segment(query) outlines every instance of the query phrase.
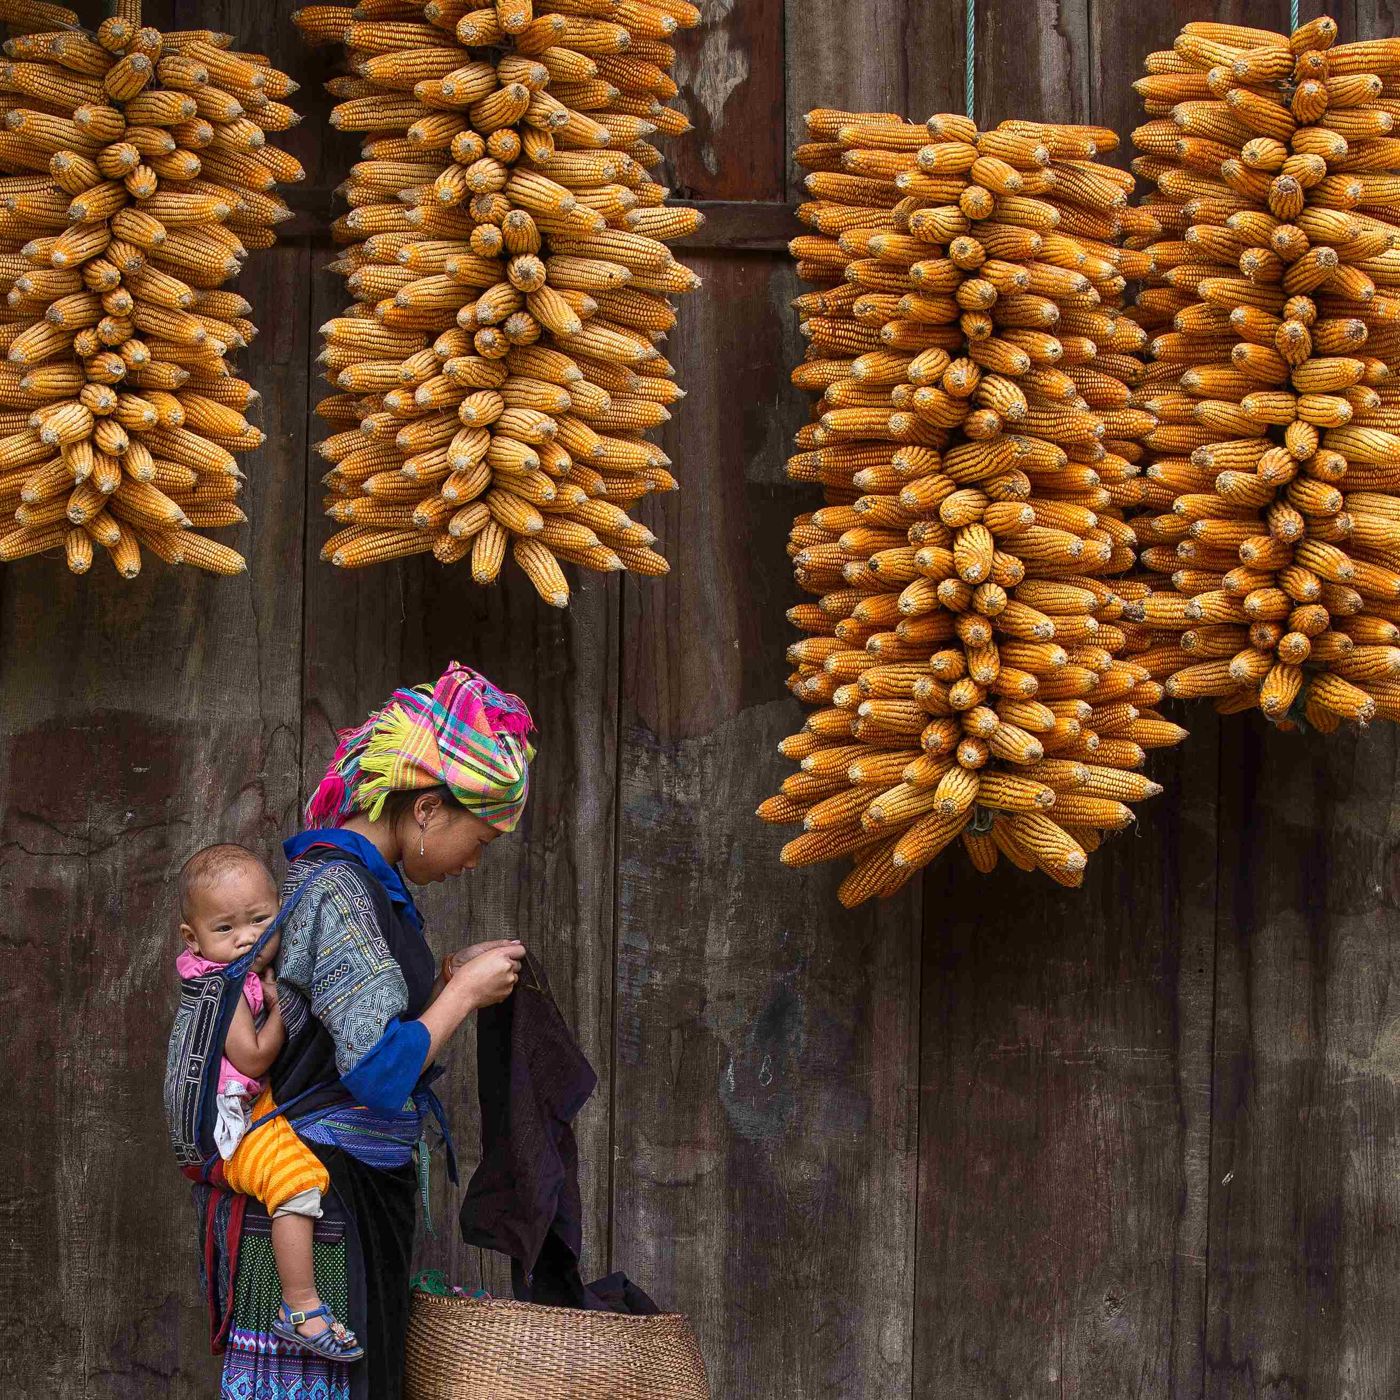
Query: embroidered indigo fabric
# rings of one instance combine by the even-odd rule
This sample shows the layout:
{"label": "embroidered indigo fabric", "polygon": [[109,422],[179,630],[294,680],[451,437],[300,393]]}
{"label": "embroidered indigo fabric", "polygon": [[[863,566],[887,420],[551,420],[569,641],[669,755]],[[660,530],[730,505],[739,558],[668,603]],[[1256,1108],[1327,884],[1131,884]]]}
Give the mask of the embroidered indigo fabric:
{"label": "embroidered indigo fabric", "polygon": [[338,828],[322,828],[303,831],[283,843],[284,854],[290,865],[315,846],[333,848],[360,861],[382,884],[393,902],[416,928],[423,928],[423,919],[397,867],[389,864],[374,844],[359,834]]}
{"label": "embroidered indigo fabric", "polygon": [[296,1125],[299,1136],[306,1142],[338,1147],[365,1165],[382,1169],[406,1165],[413,1159],[416,1145],[422,1134],[423,1113],[415,1107],[408,1111],[381,1113],[363,1107],[349,1106],[341,1109],[332,1109],[308,1121],[298,1121]]}
{"label": "embroidered indigo fabric", "polygon": [[272,1070],[272,1086],[280,1103],[309,1087],[362,1073],[356,1083],[373,1101],[371,1106],[396,1111],[405,1105],[422,1069],[429,1039],[423,1026],[412,1026],[426,1003],[436,974],[436,961],[416,925],[375,876],[343,862],[359,860],[355,852],[318,842],[291,863],[283,895],[305,880],[315,879],[284,930],[278,961],[278,979],[289,1042]]}
{"label": "embroidered indigo fabric", "polygon": [[482,1159],[468,1186],[460,1215],[463,1238],[469,1244],[496,1250],[511,1257],[515,1297],[520,1301],[621,1312],[656,1314],[657,1306],[621,1274],[585,1287],[577,1270],[583,1241],[577,1146],[571,1123],[596,1088],[597,1078],[558,1009],[539,964],[528,956],[519,985],[505,1002],[478,1012],[478,1072],[482,1125]]}
{"label": "embroidered indigo fabric", "polygon": [[[176,958],[176,974],[183,980],[221,972],[226,965],[209,960],[186,948]],[[221,1060],[217,1088],[222,1095],[231,1083],[241,1086],[247,1096],[256,1097],[262,1082],[256,1077],[242,1074],[225,1056]],[[258,1017],[263,1010],[264,994],[259,974],[250,967],[243,980],[242,994],[254,1018]]]}
{"label": "embroidered indigo fabric", "polygon": [[[353,1400],[351,1369],[313,1357],[272,1333],[271,1325],[281,1298],[267,1218],[251,1213],[240,1238],[238,1280],[230,1306],[220,1400]],[[348,1303],[348,1258],[343,1220],[328,1220],[314,1225],[313,1255],[316,1283],[321,1296],[338,1316],[345,1316]]]}
{"label": "embroidered indigo fabric", "polygon": [[405,1022],[396,1018],[386,1027],[379,1040],[340,1081],[359,1103],[379,1112],[392,1114],[405,1103],[420,1075],[431,1044],[430,1033],[420,1020]]}

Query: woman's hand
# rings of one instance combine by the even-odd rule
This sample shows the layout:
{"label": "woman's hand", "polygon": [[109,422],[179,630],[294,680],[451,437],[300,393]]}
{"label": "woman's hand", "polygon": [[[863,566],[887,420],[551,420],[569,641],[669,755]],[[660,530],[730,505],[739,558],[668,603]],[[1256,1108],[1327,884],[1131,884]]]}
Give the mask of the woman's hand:
{"label": "woman's hand", "polygon": [[270,1013],[279,1006],[279,996],[275,969],[270,965],[260,972],[259,977],[263,992],[265,1009]]}
{"label": "woman's hand", "polygon": [[455,971],[446,988],[452,995],[465,1001],[470,1009],[478,1009],[504,1001],[514,989],[519,979],[519,966],[525,955],[524,945],[515,940],[499,940],[462,950],[457,956],[467,955],[459,964],[454,960]]}
{"label": "woman's hand", "polygon": [[450,967],[450,975],[454,976],[472,960],[482,955],[496,950],[523,947],[519,939],[498,939],[465,946],[450,955],[445,964],[445,970]]}
{"label": "woman's hand", "polygon": [[472,1012],[503,1001],[511,994],[519,979],[519,966],[525,955],[524,945],[515,940],[495,940],[465,948],[445,961],[444,973],[451,972],[440,984],[440,989],[418,1019],[429,1030],[430,1042],[424,1065],[434,1063],[447,1042]]}

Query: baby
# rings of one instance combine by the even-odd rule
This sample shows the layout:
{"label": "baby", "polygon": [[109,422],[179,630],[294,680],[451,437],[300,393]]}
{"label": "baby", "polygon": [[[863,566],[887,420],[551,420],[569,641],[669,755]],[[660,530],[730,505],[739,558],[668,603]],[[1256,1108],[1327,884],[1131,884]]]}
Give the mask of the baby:
{"label": "baby", "polygon": [[[250,1123],[275,1109],[275,1104],[263,1078],[287,1041],[272,966],[281,936],[275,933],[250,967],[225,1043],[218,1081],[218,1120],[215,1133],[228,1186],[261,1202],[271,1215],[271,1241],[283,1299],[272,1329],[279,1337],[328,1360],[349,1363],[365,1354],[355,1338],[318,1298],[313,1272],[313,1231],[330,1178],[326,1168],[280,1114],[248,1132]],[[179,878],[182,950],[177,960],[177,972],[185,978],[206,974],[237,960],[251,949],[278,914],[278,889],[269,868],[247,848],[222,843],[201,849],[184,865]]]}

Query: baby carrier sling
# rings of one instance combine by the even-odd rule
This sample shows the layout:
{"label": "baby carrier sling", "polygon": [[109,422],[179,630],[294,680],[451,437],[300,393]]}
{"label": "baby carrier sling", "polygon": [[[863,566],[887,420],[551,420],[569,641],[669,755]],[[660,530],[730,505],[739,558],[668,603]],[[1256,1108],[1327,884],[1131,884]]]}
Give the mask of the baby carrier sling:
{"label": "baby carrier sling", "polygon": [[[322,871],[339,866],[354,869],[363,878],[364,870],[348,861],[328,861],[310,875],[294,891],[252,947],[238,959],[214,971],[181,980],[180,998],[169,1039],[164,1087],[165,1109],[172,1148],[183,1173],[197,1181],[207,1181],[220,1158],[214,1135],[217,1118],[218,1078],[226,1040],[250,967],[299,904],[306,891]],[[318,1084],[250,1124],[246,1132],[251,1132],[309,1095],[332,1086]]]}

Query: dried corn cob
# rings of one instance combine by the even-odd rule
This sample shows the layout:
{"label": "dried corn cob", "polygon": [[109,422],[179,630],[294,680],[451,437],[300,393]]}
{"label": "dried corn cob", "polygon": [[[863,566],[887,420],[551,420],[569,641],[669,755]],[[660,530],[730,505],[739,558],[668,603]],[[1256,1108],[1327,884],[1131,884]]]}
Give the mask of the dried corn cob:
{"label": "dried corn cob", "polygon": [[1258,708],[1279,727],[1334,730],[1345,720],[1400,719],[1396,687],[1400,662],[1400,393],[1390,381],[1399,355],[1400,154],[1391,135],[1400,50],[1393,42],[1337,44],[1337,23],[1322,16],[1290,35],[1186,25],[1170,56],[1152,56],[1140,88],[1150,119],[1135,134],[1138,172],[1157,186],[1144,207],[1158,227],[1141,236],[1152,270],[1134,315],[1152,334],[1152,363],[1137,398],[1161,423],[1146,440],[1153,456],[1143,516],[1134,522],[1148,572],[1171,586],[1130,606],[1128,626],[1140,661],[1179,698],[1213,697],[1222,713]]}
{"label": "dried corn cob", "polygon": [[442,563],[469,559],[477,581],[493,582],[508,552],[547,602],[566,607],[569,595],[559,560],[595,569],[665,573],[651,533],[626,513],[638,499],[675,486],[668,458],[644,438],[682,395],[658,346],[675,320],[668,297],[699,285],[665,246],[698,227],[697,213],[663,206],[665,193],[647,174],[656,154],[646,140],[656,129],[676,135],[689,125],[659,104],[677,91],[666,72],[673,54],[657,41],[699,22],[699,11],[682,0],[583,7],[573,0],[531,5],[501,2],[494,8],[452,9],[403,5],[382,21],[336,5],[311,5],[294,17],[309,41],[344,43],[356,82],[332,113],[336,126],[368,134],[345,191],[351,209],[335,226],[344,248],[336,263],[356,303],[324,327],[326,376],[338,391],[319,411],[340,430],[324,443],[331,517],[366,533],[334,536],[322,556],[346,567],[430,550]]}
{"label": "dried corn cob", "polygon": [[259,57],[237,54],[190,33],[166,36],[139,24],[139,4],[127,2],[91,36],[54,6],[21,5],[25,35],[8,41],[0,81],[6,107],[0,157],[0,289],[6,293],[6,366],[0,381],[0,404],[18,420],[0,440],[0,460],[23,479],[2,554],[7,560],[62,546],[71,570],[86,573],[99,542],[124,578],[140,572],[143,544],[164,559],[227,574],[243,569],[241,556],[196,532],[236,524],[244,518],[231,501],[240,477],[233,454],[256,448],[263,436],[243,415],[258,394],[231,374],[226,357],[255,334],[243,299],[215,289],[239,268],[248,248],[269,246],[287,206],[268,192],[275,184],[303,177],[296,160],[265,144],[265,132],[285,129],[296,118],[278,101],[296,86]]}
{"label": "dried corn cob", "polygon": [[790,649],[792,692],[818,709],[782,750],[802,765],[758,815],[806,829],[783,849],[788,865],[850,855],[857,864],[839,892],[845,904],[892,892],[955,840],[984,872],[1000,857],[1076,886],[1102,831],[1121,828],[1133,802],[1160,790],[1137,773],[1147,748],[1185,737],[1154,711],[1161,692],[1144,668],[1124,659],[1118,576],[1136,561],[1124,513],[1140,492],[1137,461],[1152,416],[1128,405],[1145,335],[1121,314],[1125,279],[1140,275],[1145,259],[1120,247],[1136,217],[1126,204],[1126,178],[1092,159],[1114,139],[1102,130],[1009,122],[983,133],[964,117],[936,116],[919,126],[888,115],[817,111],[808,115],[811,142],[798,150],[813,200],[798,211],[814,231],[793,241],[801,277],[817,286],[797,300],[809,351],[793,382],[821,396],[788,474],[823,486],[827,504],[795,521],[789,547],[799,584],[816,598],[789,613],[806,637]]}

